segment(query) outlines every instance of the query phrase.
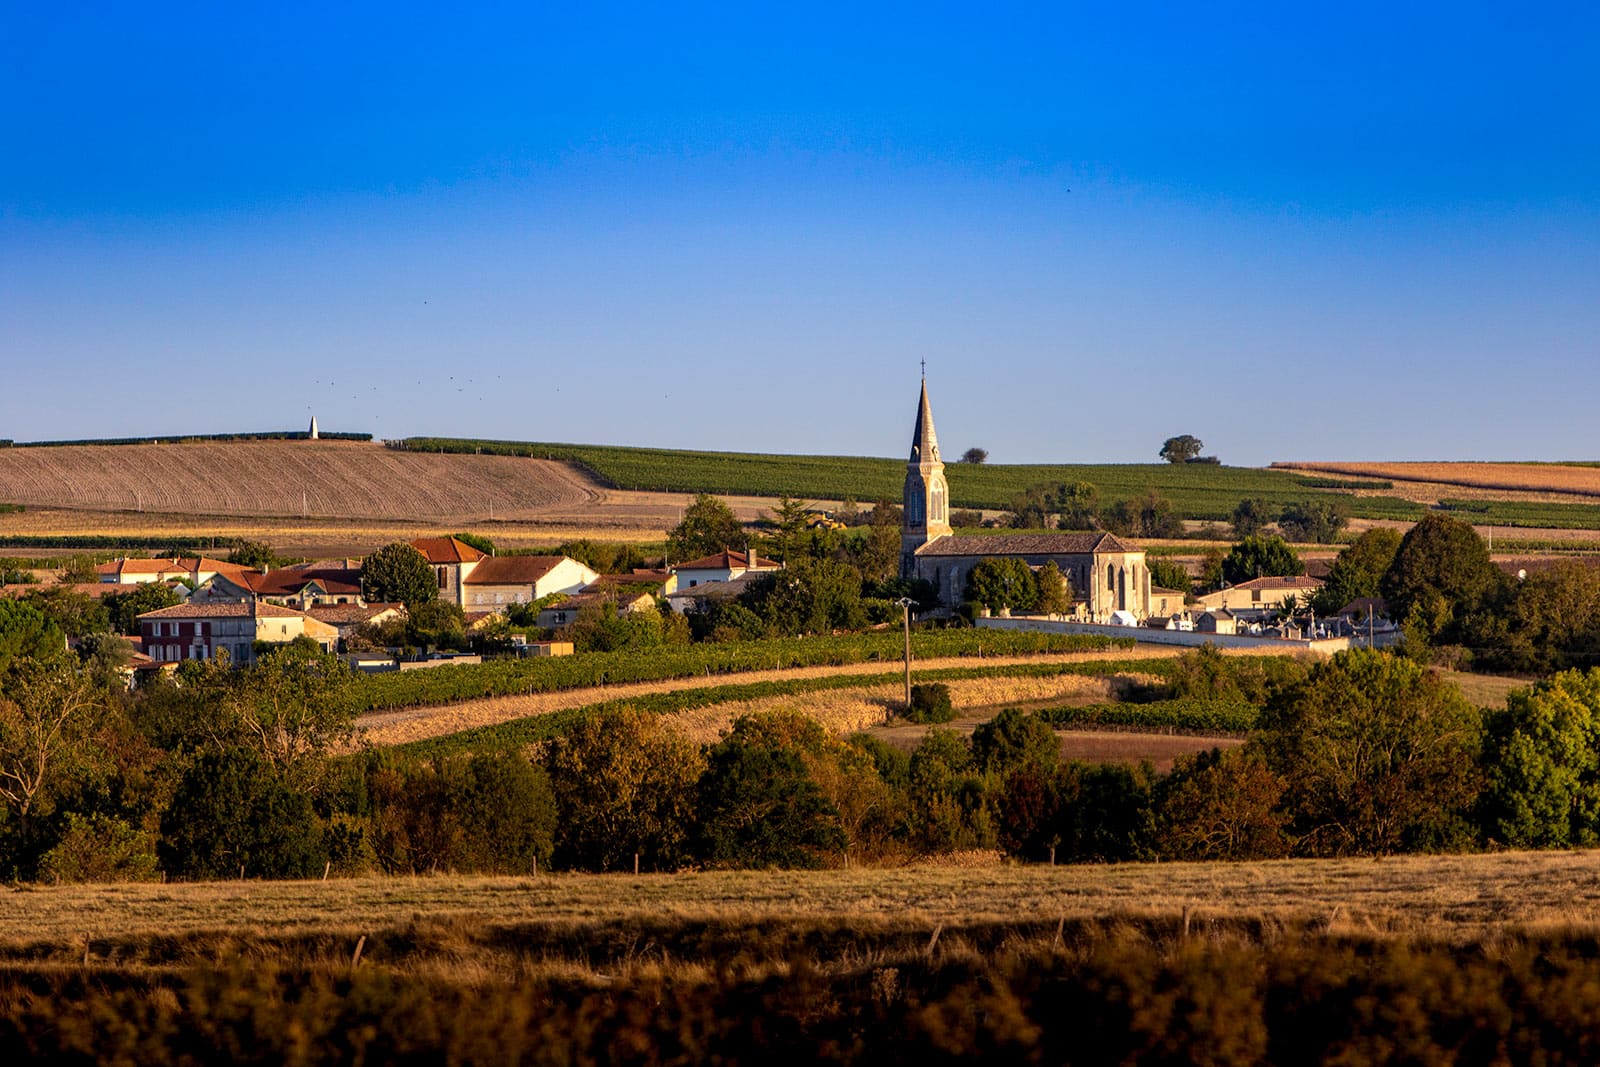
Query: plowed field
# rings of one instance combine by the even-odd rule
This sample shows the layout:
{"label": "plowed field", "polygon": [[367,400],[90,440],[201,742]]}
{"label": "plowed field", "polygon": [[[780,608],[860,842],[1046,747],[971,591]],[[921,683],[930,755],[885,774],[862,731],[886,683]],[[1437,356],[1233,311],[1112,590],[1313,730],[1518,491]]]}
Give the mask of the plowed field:
{"label": "plowed field", "polygon": [[406,453],[358,442],[271,441],[0,449],[0,500],[34,506],[206,515],[368,519],[536,518],[558,511],[576,511],[600,499],[600,492],[583,475],[563,463],[508,457]]}

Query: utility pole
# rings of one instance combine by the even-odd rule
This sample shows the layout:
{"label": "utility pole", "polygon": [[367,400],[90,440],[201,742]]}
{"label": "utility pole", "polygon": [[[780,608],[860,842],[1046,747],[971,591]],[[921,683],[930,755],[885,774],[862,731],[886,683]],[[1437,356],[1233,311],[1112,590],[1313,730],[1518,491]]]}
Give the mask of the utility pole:
{"label": "utility pole", "polygon": [[904,631],[904,697],[905,707],[909,710],[911,703],[911,648],[909,626],[909,608],[914,602],[910,597],[902,597],[897,602],[903,609]]}

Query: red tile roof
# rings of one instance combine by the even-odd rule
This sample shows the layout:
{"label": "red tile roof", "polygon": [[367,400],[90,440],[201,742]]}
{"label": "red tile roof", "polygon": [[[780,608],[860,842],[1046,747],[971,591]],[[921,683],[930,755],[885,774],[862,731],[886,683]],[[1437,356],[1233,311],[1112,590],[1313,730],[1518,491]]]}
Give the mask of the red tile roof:
{"label": "red tile roof", "polygon": [[483,559],[464,580],[464,584],[477,585],[531,585],[543,578],[568,558],[556,554],[555,556],[497,556]]}
{"label": "red tile roof", "polygon": [[1299,590],[1320,588],[1325,584],[1322,580],[1305,576],[1293,576],[1291,577],[1265,577],[1253,579],[1233,585],[1228,589],[1235,590],[1265,591],[1290,589]]}
{"label": "red tile roof", "polygon": [[475,562],[488,558],[486,554],[454,537],[415,538],[410,544],[419,551],[433,564],[456,564],[466,562]]}
{"label": "red tile roof", "polygon": [[757,569],[775,569],[780,566],[777,562],[762,558],[757,554],[749,554],[735,550],[724,550],[723,552],[691,561],[675,564],[671,567],[671,571],[692,570]]}
{"label": "red tile roof", "polygon": [[306,617],[306,613],[272,604],[255,602],[208,602],[199,604],[185,604],[143,613],[137,618],[145,619],[233,618],[256,617]]}
{"label": "red tile roof", "polygon": [[312,617],[324,622],[335,625],[354,625],[367,622],[378,616],[391,611],[404,611],[404,605],[396,603],[375,603],[366,605],[347,604],[329,605],[313,605],[305,612]]}

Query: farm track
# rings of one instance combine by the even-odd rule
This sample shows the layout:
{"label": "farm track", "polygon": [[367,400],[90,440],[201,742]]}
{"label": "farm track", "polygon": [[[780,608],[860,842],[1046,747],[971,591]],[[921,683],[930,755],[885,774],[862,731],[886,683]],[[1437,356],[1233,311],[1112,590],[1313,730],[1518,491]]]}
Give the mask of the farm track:
{"label": "farm track", "polygon": [[[631,683],[517,696],[485,698],[451,704],[383,711],[360,716],[356,725],[370,743],[381,746],[397,745],[449,735],[469,729],[555,713],[607,701],[643,697],[663,693],[723,686],[865,674],[896,676],[904,669],[900,663],[879,662],[713,675],[645,683]],[[1165,659],[1177,656],[1182,648],[1148,648],[1059,655],[1008,656],[987,658],[953,657],[916,661],[914,670],[967,667],[1002,667],[1028,664],[1084,662],[1108,659]],[[730,719],[718,709],[705,709],[711,713],[692,720],[696,735],[710,739]],[[810,694],[793,700],[825,700],[823,694]],[[841,720],[838,729],[857,729],[859,725]]]}

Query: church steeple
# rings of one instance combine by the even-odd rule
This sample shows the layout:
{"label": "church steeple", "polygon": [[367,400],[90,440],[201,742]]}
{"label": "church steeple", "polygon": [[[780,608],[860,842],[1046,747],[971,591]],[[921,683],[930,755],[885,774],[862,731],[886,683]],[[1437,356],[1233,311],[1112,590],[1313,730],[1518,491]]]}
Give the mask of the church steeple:
{"label": "church steeple", "polygon": [[901,569],[903,577],[913,576],[916,549],[952,532],[948,519],[948,491],[924,376],[922,384],[903,492],[903,520]]}

